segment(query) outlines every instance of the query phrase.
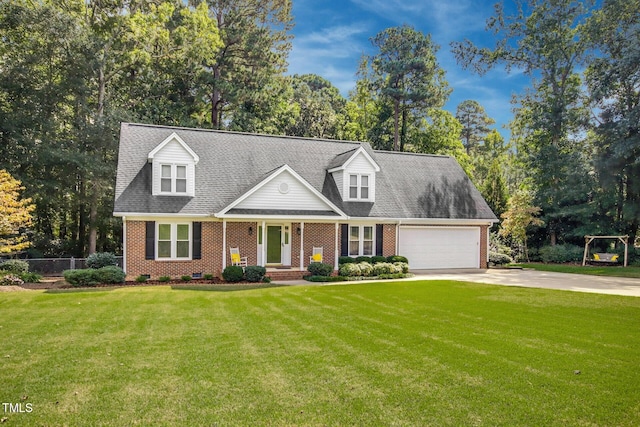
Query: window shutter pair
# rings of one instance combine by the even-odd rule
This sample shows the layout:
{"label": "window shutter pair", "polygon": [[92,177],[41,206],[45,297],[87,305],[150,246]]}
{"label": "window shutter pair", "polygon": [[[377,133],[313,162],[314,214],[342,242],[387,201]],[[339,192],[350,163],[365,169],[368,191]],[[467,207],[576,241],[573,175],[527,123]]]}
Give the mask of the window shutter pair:
{"label": "window shutter pair", "polygon": [[[145,259],[150,260],[155,260],[155,233],[156,225],[155,221],[146,221],[145,248]],[[201,259],[202,235],[202,222],[192,222],[192,259]]]}
{"label": "window shutter pair", "polygon": [[[341,224],[341,248],[340,252],[341,256],[348,256],[349,244],[349,224]],[[383,250],[383,224],[376,224],[376,256],[382,256]]]}

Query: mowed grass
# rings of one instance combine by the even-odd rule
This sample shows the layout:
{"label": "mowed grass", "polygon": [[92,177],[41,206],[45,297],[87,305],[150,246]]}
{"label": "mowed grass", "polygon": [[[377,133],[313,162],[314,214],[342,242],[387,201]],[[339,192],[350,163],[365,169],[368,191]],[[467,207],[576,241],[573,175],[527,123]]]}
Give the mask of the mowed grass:
{"label": "mowed grass", "polygon": [[629,267],[617,266],[589,265],[584,266],[567,264],[554,264],[532,263],[517,264],[517,265],[526,268],[530,268],[541,271],[545,271],[565,273],[580,274],[603,276],[619,277],[636,278],[640,278],[640,267],[636,266],[627,266]]}
{"label": "mowed grass", "polygon": [[227,292],[149,287],[50,294],[39,291],[0,293],[0,402],[32,404],[31,413],[0,413],[9,426],[132,426],[345,426],[501,426],[638,426],[640,417],[640,298],[612,296],[441,281],[413,281],[325,286],[278,287]]}

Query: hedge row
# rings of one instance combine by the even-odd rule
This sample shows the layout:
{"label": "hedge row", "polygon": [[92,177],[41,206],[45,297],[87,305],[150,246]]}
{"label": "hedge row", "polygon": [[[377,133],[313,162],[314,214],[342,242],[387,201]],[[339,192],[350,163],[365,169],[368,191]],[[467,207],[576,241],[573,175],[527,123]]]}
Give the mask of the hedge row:
{"label": "hedge row", "polygon": [[120,267],[114,266],[107,266],[97,269],[90,268],[86,269],[66,270],[62,273],[66,281],[75,287],[90,287],[102,284],[114,284],[123,283],[125,279],[125,273]]}

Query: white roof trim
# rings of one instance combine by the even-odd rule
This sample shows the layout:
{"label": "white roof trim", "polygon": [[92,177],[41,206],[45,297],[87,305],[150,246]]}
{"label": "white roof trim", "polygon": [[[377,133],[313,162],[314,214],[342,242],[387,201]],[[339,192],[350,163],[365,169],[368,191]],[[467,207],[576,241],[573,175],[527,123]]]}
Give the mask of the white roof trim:
{"label": "white roof trim", "polygon": [[363,154],[370,164],[372,165],[376,172],[380,172],[380,167],[369,154],[361,145],[342,165],[333,168],[328,170],[329,174],[337,171],[346,169],[351,162],[360,154]]}
{"label": "white roof trim", "polygon": [[199,161],[199,157],[179,136],[176,132],[174,132],[151,151],[148,155],[148,161],[151,162],[156,154],[161,150],[169,143],[174,140],[178,142],[192,157],[194,159],[194,163],[197,164]]}
{"label": "white roof trim", "polygon": [[288,172],[307,189],[311,192],[342,218],[346,218],[348,216],[322,194],[313,187],[308,182],[292,169],[289,165],[285,164],[279,168],[273,173],[253,187],[215,215],[217,217],[227,217],[227,212],[235,207],[248,198],[261,188],[284,172]]}

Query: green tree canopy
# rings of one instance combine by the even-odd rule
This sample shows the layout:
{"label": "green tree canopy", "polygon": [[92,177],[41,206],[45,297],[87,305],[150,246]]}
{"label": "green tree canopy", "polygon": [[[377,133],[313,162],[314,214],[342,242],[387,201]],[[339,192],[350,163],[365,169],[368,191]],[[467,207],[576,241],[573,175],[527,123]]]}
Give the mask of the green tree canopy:
{"label": "green tree canopy", "polygon": [[363,57],[361,71],[370,82],[372,88],[379,94],[379,98],[390,102],[393,114],[393,151],[403,151],[410,112],[425,112],[431,108],[439,108],[444,104],[450,92],[445,77],[445,71],[437,64],[436,53],[439,47],[432,42],[430,35],[426,35],[407,25],[398,27],[387,28],[370,40],[378,51],[375,55]]}

